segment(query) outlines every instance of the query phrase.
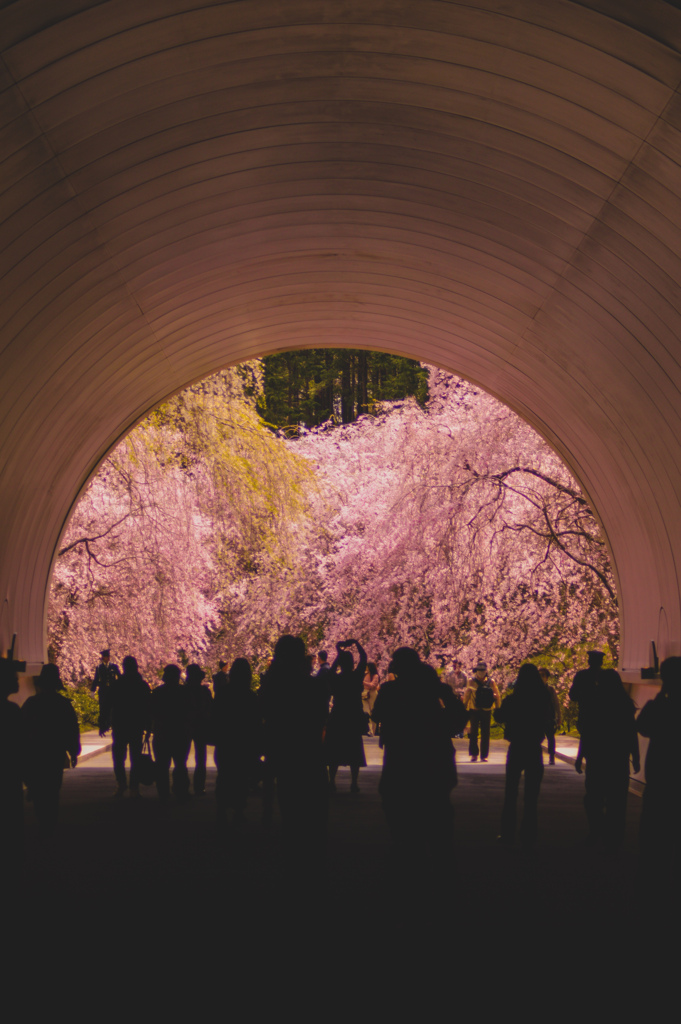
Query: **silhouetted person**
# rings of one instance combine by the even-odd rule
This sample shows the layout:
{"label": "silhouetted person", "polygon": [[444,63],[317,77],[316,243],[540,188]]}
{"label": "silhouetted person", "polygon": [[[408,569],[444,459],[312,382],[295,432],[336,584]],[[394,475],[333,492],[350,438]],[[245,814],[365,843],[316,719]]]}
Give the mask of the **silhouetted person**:
{"label": "silhouetted person", "polygon": [[219,661],[218,672],[212,675],[213,689],[213,694],[216,698],[218,694],[228,683],[228,675],[225,671],[226,665],[225,661]]}
{"label": "silhouetted person", "polygon": [[[678,738],[681,704],[681,657],[671,657],[663,661],[660,670],[662,685],[660,693],[643,707],[637,719],[637,731],[650,739],[645,764],[645,788],[640,826],[641,866],[650,873],[650,879],[663,887],[669,885],[671,871],[678,872],[678,858],[681,835],[681,763]],[[675,883],[678,892],[678,879]]]}
{"label": "silhouetted person", "polygon": [[[467,677],[462,670],[460,661],[455,659],[452,663],[451,671],[445,674],[443,680],[452,690],[455,695],[463,700],[468,683]],[[468,716],[466,716],[461,729],[456,735],[457,738],[463,738],[466,724],[468,720]]]}
{"label": "silhouetted person", "polygon": [[457,781],[451,732],[458,724],[447,713],[442,697],[443,688],[434,669],[423,664],[415,650],[404,646],[395,651],[391,664],[394,679],[387,679],[380,688],[373,711],[373,720],[380,724],[381,744],[384,750],[383,768],[379,788],[388,826],[399,853],[413,854],[423,844],[438,856],[446,853],[450,847],[452,820],[450,793]]}
{"label": "silhouetted person", "polygon": [[331,665],[328,660],[328,653],[324,650],[318,652],[317,657],[318,668],[315,677],[319,691],[319,700],[321,701],[323,693],[326,700],[327,713],[328,713],[331,697],[332,677]]}
{"label": "silhouetted person", "polygon": [[[333,704],[328,720],[324,742],[324,756],[329,769],[330,788],[335,791],[335,779],[339,765],[349,766],[351,771],[351,793],[359,792],[358,779],[360,767],[366,766],[366,762],[362,738],[365,728],[365,719],[362,700],[367,662],[367,655],[357,640],[347,640],[336,644],[337,656],[331,669],[330,685]],[[356,646],[359,658],[356,668],[350,646]]]}
{"label": "silhouetted person", "polygon": [[19,687],[17,673],[11,660],[0,658],[0,827],[3,835],[0,841],[0,868],[9,871],[18,868],[23,852],[23,806],[21,720],[20,707],[7,699],[10,695],[18,692]]}
{"label": "silhouetted person", "polygon": [[[477,761],[479,755],[482,762],[488,761],[492,709],[500,706],[501,700],[499,691],[495,683],[489,678],[486,663],[481,661],[476,666],[473,677],[464,693],[463,701],[469,714],[469,754],[473,762]],[[478,732],[480,736],[480,744],[478,744]]]}
{"label": "silhouetted person", "polygon": [[187,761],[191,743],[191,730],[190,713],[185,688],[180,685],[181,669],[175,664],[165,665],[162,678],[162,685],[154,689],[151,694],[153,746],[157,770],[157,788],[160,799],[165,802],[169,799],[170,793],[169,773],[171,760],[173,764],[173,794],[178,803],[189,799],[189,778],[187,768]]}
{"label": "silhouetted person", "polygon": [[520,667],[512,694],[505,697],[500,706],[494,713],[495,720],[504,725],[504,736],[509,742],[506,764],[505,794],[502,815],[500,840],[507,845],[512,845],[515,840],[518,790],[521,776],[524,772],[524,790],[523,813],[520,829],[521,844],[526,848],[535,844],[537,836],[537,805],[543,773],[542,742],[553,721],[554,714],[551,698],[536,666],[527,662]]}
{"label": "silhouetted person", "polygon": [[380,687],[380,677],[377,666],[374,662],[368,662],[364,679],[364,688],[363,697],[365,712],[369,717],[369,734],[373,737],[376,733],[376,726],[371,717],[376,698]]}
{"label": "silhouetted person", "polygon": [[588,668],[580,670],[575,674],[569,694],[569,700],[578,704],[578,714],[577,727],[581,735],[580,719],[582,714],[582,707],[587,707],[590,699],[595,690],[600,671],[604,660],[604,654],[600,651],[595,650],[587,652]]}
{"label": "silhouetted person", "polygon": [[202,684],[206,674],[197,664],[191,664],[187,667],[185,689],[190,718],[191,736],[194,744],[195,760],[195,768],[193,776],[193,789],[195,795],[201,795],[205,792],[208,736],[212,717],[212,707],[213,699],[209,689]]}
{"label": "silhouetted person", "polygon": [[331,670],[331,667],[328,662],[328,652],[325,650],[320,650],[317,655],[318,666],[317,673],[317,678],[328,680],[328,676]]}
{"label": "silhouetted person", "polygon": [[113,681],[120,677],[120,671],[117,665],[110,661],[110,652],[107,648],[101,651],[101,660],[95,671],[94,679],[89,689],[98,694],[99,711],[98,726],[100,736],[104,736],[111,726],[111,688]]}
{"label": "silhouetted person", "polygon": [[546,688],[550,699],[553,712],[551,721],[547,727],[546,735],[549,758],[549,765],[555,765],[555,758],[556,750],[555,735],[561,724],[562,718],[561,705],[555,688],[549,682],[550,674],[547,668],[540,668],[539,673]]}
{"label": "silhouetted person", "polygon": [[460,661],[455,659],[452,663],[451,671],[445,675],[444,681],[459,695],[462,695],[466,688],[467,684],[467,678],[462,670]]}
{"label": "silhouetted person", "polygon": [[229,808],[233,809],[235,825],[245,820],[245,811],[249,790],[258,781],[263,742],[260,703],[257,696],[251,687],[252,677],[251,668],[247,658],[237,658],[229,671],[228,684],[216,694],[214,705],[215,760],[218,768],[216,787],[216,797],[218,810],[218,822],[224,822]]}
{"label": "silhouetted person", "polygon": [[28,799],[32,800],[42,836],[49,836],[53,831],[57,823],[59,795],[65,766],[69,757],[71,766],[75,768],[81,749],[79,725],[72,703],[58,692],[62,687],[58,667],[52,663],[43,666],[40,675],[35,682],[36,694],[26,700],[21,709],[22,732],[24,744],[23,759],[23,776],[28,789]]}
{"label": "silhouetted person", "polygon": [[635,705],[625,691],[618,673],[613,669],[597,671],[580,692],[579,707],[580,751],[586,762],[584,803],[589,827],[589,843],[601,841],[611,849],[619,848],[624,838],[630,769],[630,757],[637,772],[640,768],[635,719]]}
{"label": "silhouetted person", "polygon": [[328,777],[323,755],[323,732],[328,713],[328,698],[318,681],[307,673],[305,644],[300,637],[285,635],[277,640],[271,665],[262,677],[259,698],[264,725],[264,745],[267,769],[270,775],[276,778],[278,800],[281,812],[284,847],[291,866],[307,870],[321,867],[325,857],[325,843],[328,802]]}
{"label": "silhouetted person", "polygon": [[112,736],[112,755],[117,788],[114,796],[119,798],[123,797],[127,787],[125,762],[128,749],[130,757],[130,792],[132,797],[136,798],[140,797],[138,770],[144,735],[151,731],[150,688],[139,672],[136,658],[127,655],[123,660],[123,673],[110,683],[110,705]]}

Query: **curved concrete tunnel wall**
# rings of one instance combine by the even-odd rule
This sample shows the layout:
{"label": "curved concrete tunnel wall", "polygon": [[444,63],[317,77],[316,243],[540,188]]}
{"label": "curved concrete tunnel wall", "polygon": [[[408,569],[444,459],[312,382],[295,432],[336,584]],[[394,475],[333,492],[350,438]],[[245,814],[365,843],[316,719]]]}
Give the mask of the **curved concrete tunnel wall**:
{"label": "curved concrete tunnel wall", "polygon": [[630,670],[649,661],[649,640],[661,641],[661,654],[681,653],[681,473],[681,262],[679,256],[681,123],[681,12],[661,1],[494,0],[455,3],[401,0],[245,0],[226,4],[184,0],[58,0],[48,5],[19,0],[0,12],[2,114],[0,375],[0,647],[18,633],[18,656],[37,663],[44,657],[44,606],[51,561],[72,504],[90,473],[125,430],[167,395],[229,363],[284,348],[323,345],[379,348],[435,362],[482,385],[529,420],[557,449],[587,492],[606,531],[618,578],[624,630],[621,664]]}

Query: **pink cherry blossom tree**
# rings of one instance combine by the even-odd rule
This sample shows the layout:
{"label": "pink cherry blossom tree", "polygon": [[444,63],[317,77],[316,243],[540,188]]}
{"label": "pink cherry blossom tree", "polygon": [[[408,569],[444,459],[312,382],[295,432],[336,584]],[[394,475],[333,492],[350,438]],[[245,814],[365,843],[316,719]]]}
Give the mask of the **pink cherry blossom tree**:
{"label": "pink cherry blossom tree", "polygon": [[118,658],[131,651],[150,675],[168,660],[195,659],[209,666],[243,655],[264,666],[281,632],[300,633],[315,649],[355,635],[384,669],[394,648],[413,644],[426,657],[440,652],[470,663],[482,657],[507,679],[526,657],[548,659],[554,670],[567,669],[584,645],[606,646],[616,659],[618,632],[616,596],[606,549],[590,508],[559,458],[526,423],[483,391],[431,367],[429,401],[424,409],[413,400],[386,404],[379,413],[342,426],[329,423],[289,440],[270,431],[254,411],[262,371],[257,361],[212,377],[161,406],[111,453],[76,508],[56,561],[49,618],[52,644],[66,673],[76,680],[91,673],[101,647],[111,647]]}
{"label": "pink cherry blossom tree", "polygon": [[[78,503],[58,553],[52,583],[48,625],[51,644],[66,675],[75,680],[91,676],[101,648],[110,647],[116,658],[133,653],[146,673],[153,677],[166,661],[209,660],[213,647],[247,615],[244,606],[249,580],[289,566],[300,543],[294,528],[310,478],[309,468],[261,423],[248,392],[256,391],[259,364],[247,364],[196,385],[157,409],[112,451]],[[268,626],[265,643],[269,644],[271,631]]]}
{"label": "pink cherry blossom tree", "polygon": [[429,405],[424,410],[412,400],[393,404],[377,417],[365,417],[348,426],[318,429],[291,443],[311,461],[326,486],[319,501],[326,501],[327,536],[317,552],[320,605],[335,634],[359,635],[374,657],[385,662],[397,645],[410,643],[425,655],[443,653],[471,663],[481,657],[510,676],[522,659],[552,651],[559,660],[587,643],[607,645],[616,656],[618,633],[616,597],[607,552],[591,510],[559,458],[525,422],[488,395],[445,373],[432,369]]}

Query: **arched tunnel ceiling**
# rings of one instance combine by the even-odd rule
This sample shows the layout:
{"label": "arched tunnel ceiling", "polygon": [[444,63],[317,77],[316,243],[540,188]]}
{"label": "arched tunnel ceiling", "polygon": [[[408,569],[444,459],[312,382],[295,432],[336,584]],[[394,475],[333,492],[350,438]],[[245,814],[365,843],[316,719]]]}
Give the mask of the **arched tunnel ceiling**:
{"label": "arched tunnel ceiling", "polygon": [[168,394],[228,363],[284,348],[325,345],[379,348],[435,362],[482,385],[530,420],[560,452],[587,492],[606,530],[619,582],[624,628],[623,667],[647,663],[650,638],[669,653],[681,651],[679,468],[681,265],[679,261],[681,14],[674,5],[652,0],[483,0],[452,3],[435,0],[247,0],[225,3],[190,0],[55,0],[51,3],[17,0],[0,11],[2,109],[0,375],[0,644],[17,631],[21,657],[42,660],[45,591],[55,547],[76,496],[107,450],[140,416]]}

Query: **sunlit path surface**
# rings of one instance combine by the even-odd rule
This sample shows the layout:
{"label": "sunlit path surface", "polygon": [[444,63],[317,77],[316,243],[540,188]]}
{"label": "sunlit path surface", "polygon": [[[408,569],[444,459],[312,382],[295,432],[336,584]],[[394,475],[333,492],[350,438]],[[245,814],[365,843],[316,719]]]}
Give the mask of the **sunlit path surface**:
{"label": "sunlit path surface", "polygon": [[455,809],[455,847],[449,864],[410,874],[395,865],[378,795],[380,756],[376,741],[367,741],[368,766],[360,772],[360,794],[349,794],[349,770],[340,768],[329,812],[328,866],[325,874],[303,865],[303,876],[310,879],[309,891],[289,886],[282,872],[277,813],[271,831],[262,826],[260,796],[249,799],[247,825],[220,838],[216,836],[214,796],[215,768],[208,768],[208,794],[185,805],[160,806],[153,789],[144,787],[142,800],[115,800],[111,753],[104,752],[65,774],[58,834],[46,847],[39,843],[31,806],[26,807],[27,856],[22,899],[27,904],[35,902],[37,910],[84,893],[95,906],[105,905],[118,913],[181,914],[200,926],[216,913],[242,917],[253,924],[267,918],[282,901],[301,898],[326,907],[333,905],[352,929],[353,916],[380,907],[382,915],[401,914],[406,905],[427,916],[436,905],[469,924],[470,935],[490,917],[517,913],[560,914],[561,930],[596,914],[602,921],[627,921],[636,884],[636,837],[641,800],[630,795],[625,846],[616,858],[584,846],[583,779],[565,762],[546,768],[539,805],[540,843],[533,853],[501,850],[496,841],[503,797],[505,742],[493,740],[489,764],[470,764],[465,741],[458,740],[459,782],[451,800]]}

